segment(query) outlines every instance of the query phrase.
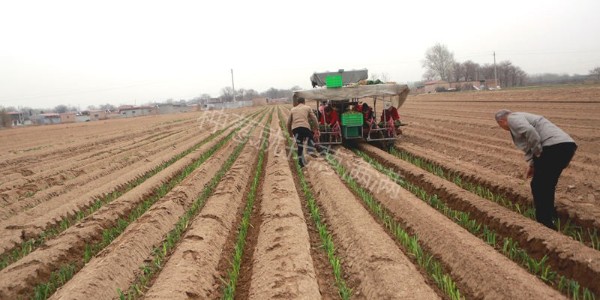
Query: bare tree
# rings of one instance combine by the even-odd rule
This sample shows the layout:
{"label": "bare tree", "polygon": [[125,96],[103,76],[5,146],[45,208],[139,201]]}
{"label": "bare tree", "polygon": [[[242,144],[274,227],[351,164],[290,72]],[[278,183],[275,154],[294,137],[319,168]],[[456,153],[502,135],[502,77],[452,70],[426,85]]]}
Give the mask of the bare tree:
{"label": "bare tree", "polygon": [[259,94],[258,92],[253,89],[249,89],[245,91],[245,97],[250,100],[258,96]]}
{"label": "bare tree", "polygon": [[277,98],[279,97],[279,93],[280,94],[278,89],[272,87],[266,91],[262,93],[260,94],[262,94],[268,98],[272,99]]}
{"label": "bare tree", "polygon": [[524,86],[526,83],[528,79],[528,77],[527,73],[518,67],[515,68],[517,68],[516,73],[516,85],[519,86]]}
{"label": "bare tree", "polygon": [[436,75],[434,71],[430,70],[427,70],[423,75],[423,80],[426,81],[432,81],[436,79]]}
{"label": "bare tree", "polygon": [[599,66],[589,71],[589,72],[592,77],[595,77],[596,80],[600,80],[600,66]]}
{"label": "bare tree", "polygon": [[449,81],[452,68],[454,62],[454,56],[452,52],[450,52],[446,46],[438,43],[427,50],[426,53],[425,58],[422,62],[422,66],[430,72],[429,75],[434,74],[438,78],[442,80]]}
{"label": "bare tree", "polygon": [[0,127],[10,128],[12,125],[12,121],[10,116],[7,112],[5,108],[1,107],[0,108]]}
{"label": "bare tree", "polygon": [[106,103],[108,104],[101,105],[100,104],[99,109],[106,111],[115,111],[116,109],[117,108],[113,105]]}
{"label": "bare tree", "polygon": [[462,80],[464,71],[464,66],[459,62],[455,62],[452,64],[452,68],[451,77],[449,77],[453,80],[451,81],[458,82]]}
{"label": "bare tree", "polygon": [[[498,64],[498,79],[500,85],[506,87],[519,86],[524,84],[527,78],[527,74],[519,67],[514,65],[509,61],[503,61]],[[494,78],[492,77],[486,77],[489,78]],[[493,66],[490,67],[493,69]]]}
{"label": "bare tree", "polygon": [[54,108],[54,112],[57,113],[64,113],[68,111],[70,109],[65,105],[64,105],[60,104],[62,105],[58,105]]}
{"label": "bare tree", "polygon": [[220,98],[224,101],[231,101],[233,100],[234,92],[233,88],[229,87],[225,87],[221,89],[221,94]]}
{"label": "bare tree", "polygon": [[238,96],[235,98],[240,98],[238,99],[243,100],[245,99],[245,95],[246,91],[244,88],[241,88],[237,90],[235,94]]}
{"label": "bare tree", "polygon": [[477,72],[478,73],[477,77],[481,80],[493,79],[494,77],[494,66],[490,64],[485,64],[479,68]]}
{"label": "bare tree", "polygon": [[471,81],[478,80],[477,74],[477,70],[480,68],[479,64],[475,63],[470,60],[468,60],[463,63],[462,62],[463,68],[463,77],[465,81]]}

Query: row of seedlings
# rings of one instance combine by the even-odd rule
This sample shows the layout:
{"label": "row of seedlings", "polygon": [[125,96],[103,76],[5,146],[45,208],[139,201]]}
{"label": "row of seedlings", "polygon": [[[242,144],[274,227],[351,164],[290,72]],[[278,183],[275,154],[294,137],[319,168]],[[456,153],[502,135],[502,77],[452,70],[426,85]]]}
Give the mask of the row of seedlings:
{"label": "row of seedlings", "polygon": [[311,218],[315,224],[322,242],[323,249],[328,257],[336,283],[340,297],[343,299],[349,299],[352,295],[352,291],[347,285],[343,275],[344,273],[340,259],[337,257],[333,238],[326,225],[320,212],[314,196],[298,162],[298,154],[296,149],[294,146],[295,141],[290,136],[287,130],[282,112],[278,111],[280,122],[280,126],[287,142],[289,147],[288,151],[292,151],[292,160],[293,168],[296,172],[297,177],[297,181],[302,191],[307,202],[307,206],[310,213]]}
{"label": "row of seedlings", "polygon": [[263,130],[257,163],[249,192],[246,197],[246,203],[241,220],[238,227],[238,233],[231,260],[230,259],[231,265],[227,273],[228,274],[227,279],[222,281],[224,284],[222,288],[223,292],[223,299],[234,299],[237,285],[240,274],[241,266],[249,228],[251,223],[250,221],[261,178],[264,174],[265,160],[265,150],[267,147],[269,137],[271,120],[272,120],[272,111]]}
{"label": "row of seedlings", "polygon": [[[454,172],[441,165],[402,149],[395,147],[390,150],[391,154],[440,177],[454,183],[454,184],[479,196],[497,203],[530,219],[535,220],[535,209],[530,202],[519,199],[521,201],[513,201],[509,200],[507,195],[495,191],[493,187],[473,180],[464,176],[458,172]],[[568,216],[563,216],[557,223],[558,231],[596,250],[600,250],[600,239],[597,228],[588,228],[583,226]]]}
{"label": "row of seedlings", "polygon": [[[193,219],[198,215],[206,202],[210,197],[221,180],[237,159],[248,142],[250,135],[251,129],[241,142],[239,143],[207,185],[205,185],[201,193],[191,206],[179,219],[174,228],[167,235],[163,241],[159,246],[155,247],[148,262],[139,267],[141,271],[128,290],[124,291],[117,289],[117,293],[120,299],[136,299],[142,296],[149,289],[149,284],[159,273],[164,266],[168,257],[175,249],[188,228]],[[259,123],[261,123],[265,115],[263,115],[258,122],[253,124],[252,129]]]}
{"label": "row of seedlings", "polygon": [[16,245],[13,249],[6,252],[0,256],[0,271],[15,262],[37,249],[47,241],[57,236],[61,233],[95,212],[102,207],[130,191],[158,173],[217,137],[223,133],[228,128],[223,128],[218,130],[200,142],[174,156],[167,161],[163,162],[140,176],[120,185],[114,190],[97,198],[89,207],[80,210],[70,215],[65,216],[53,226],[48,227],[38,235],[27,240],[20,244]]}
{"label": "row of seedlings", "polygon": [[[106,139],[106,143],[98,142],[101,144],[110,146],[97,152],[88,152],[84,151],[78,154],[69,153],[70,162],[66,163],[59,159],[50,160],[44,159],[40,162],[44,167],[25,179],[16,179],[17,182],[12,184],[11,190],[22,189],[27,191],[4,207],[4,211],[0,214],[6,217],[8,212],[25,211],[31,209],[53,198],[57,195],[61,195],[69,191],[73,186],[78,186],[78,182],[89,182],[117,170],[122,169],[128,165],[140,161],[129,160],[129,152],[143,146],[153,144],[166,138],[177,140],[179,135],[184,134],[185,130],[177,131],[166,130],[151,135],[138,142],[134,142],[126,146],[120,147],[117,142],[112,145],[113,140],[119,141],[126,140],[123,136],[119,138]],[[106,167],[104,162],[106,158],[117,159],[124,163]],[[152,148],[151,153],[156,153],[161,148]],[[95,170],[91,172],[84,172],[85,168]],[[23,164],[17,164],[19,169],[24,168]],[[73,179],[77,182],[66,182]],[[81,152],[81,146],[76,149]],[[77,175],[83,173],[83,177]],[[40,182],[43,186],[38,186]],[[167,148],[164,144],[163,149]]]}
{"label": "row of seedlings", "polygon": [[334,156],[328,153],[326,159],[340,177],[353,193],[361,199],[369,210],[383,225],[390,235],[402,245],[404,252],[409,254],[415,259],[417,264],[430,278],[447,297],[451,299],[464,299],[464,298],[452,277],[448,273],[444,271],[443,265],[431,254],[426,251],[420,244],[417,236],[409,233],[400,223],[396,221],[392,214],[352,177],[349,173]]}
{"label": "row of seedlings", "polygon": [[[142,215],[157,201],[170,191],[232,139],[237,132],[251,119],[246,117],[244,121],[212,147],[191,164],[187,166],[173,178],[155,190],[152,194],[152,196],[147,198],[130,212],[129,215],[119,218],[112,227],[103,230],[102,237],[99,241],[95,242],[86,243],[81,261],[67,263],[63,265],[55,271],[51,273],[48,281],[38,284],[33,291],[33,298],[38,299],[46,299],[56,291],[56,289],[64,284],[93,257],[107,246],[127,228],[127,226],[135,221]],[[216,132],[217,136],[222,130]]]}
{"label": "row of seedlings", "polygon": [[545,256],[540,259],[536,259],[530,256],[526,250],[519,246],[519,243],[510,237],[503,237],[494,230],[472,218],[469,213],[451,208],[442,201],[437,195],[428,193],[425,189],[400,177],[394,170],[386,167],[379,162],[360,150],[353,150],[356,154],[376,169],[387,176],[405,189],[409,191],[422,200],[457,224],[464,228],[515,262],[546,283],[572,299],[595,299],[595,294],[587,288],[581,286],[577,281],[558,274],[547,262],[548,258]]}

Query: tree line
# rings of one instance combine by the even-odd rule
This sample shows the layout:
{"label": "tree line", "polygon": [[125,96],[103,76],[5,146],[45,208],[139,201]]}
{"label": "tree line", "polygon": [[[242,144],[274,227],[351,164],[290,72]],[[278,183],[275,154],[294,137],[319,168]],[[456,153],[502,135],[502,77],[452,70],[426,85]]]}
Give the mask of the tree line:
{"label": "tree line", "polygon": [[[453,53],[444,45],[438,43],[426,51],[425,58],[422,62],[422,66],[426,69],[422,79],[426,81],[438,80],[442,80],[450,82],[464,82],[494,79],[494,65],[488,63],[481,65],[470,60],[463,62],[456,61]],[[527,73],[518,66],[514,65],[511,61],[507,60],[498,63],[496,67],[498,81],[500,86],[506,87],[521,86],[525,85],[527,81]]]}
{"label": "tree line", "polygon": [[250,100],[258,97],[269,98],[269,99],[286,98],[291,99],[294,91],[301,90],[302,88],[298,86],[294,86],[288,89],[279,89],[272,87],[260,93],[253,89],[247,89],[241,88],[234,91],[232,87],[226,87],[222,88],[219,96],[215,98],[212,98],[210,94],[203,93],[203,94],[188,101],[191,104],[212,99],[217,99],[226,102],[233,101],[235,94],[235,100],[239,101]]}
{"label": "tree line", "polygon": [[[489,80],[495,78],[494,69],[494,65],[487,63],[481,65],[470,60],[462,62],[456,61],[453,53],[443,44],[438,43],[426,50],[425,58],[422,62],[422,67],[426,69],[422,79],[425,81],[442,80],[450,82],[464,82],[484,80]],[[529,75],[523,70],[508,60],[504,60],[499,62],[496,66],[497,77],[499,85],[503,87],[509,87],[529,85],[548,84],[582,83],[587,81],[600,82],[600,66],[591,69],[587,75],[575,74],[571,75],[567,74],[562,74],[546,73]]]}

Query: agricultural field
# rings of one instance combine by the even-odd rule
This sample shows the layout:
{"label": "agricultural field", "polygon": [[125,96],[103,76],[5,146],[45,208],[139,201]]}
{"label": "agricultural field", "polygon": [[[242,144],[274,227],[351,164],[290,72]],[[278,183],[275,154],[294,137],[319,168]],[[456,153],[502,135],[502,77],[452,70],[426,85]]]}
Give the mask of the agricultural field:
{"label": "agricultural field", "polygon": [[[311,158],[303,170],[296,163],[292,140],[283,129],[291,106],[264,106],[219,112],[211,111],[76,124],[0,130],[0,299],[188,299],[486,299],[600,299],[600,133],[600,86],[587,86],[438,94],[410,96],[399,112],[405,124],[403,136],[387,151],[366,143],[330,149],[329,154]],[[513,146],[509,134],[495,124],[493,113],[501,108],[542,114],[572,135],[580,146],[570,166],[563,172],[556,195],[561,228],[556,232],[536,223],[522,154]]]}

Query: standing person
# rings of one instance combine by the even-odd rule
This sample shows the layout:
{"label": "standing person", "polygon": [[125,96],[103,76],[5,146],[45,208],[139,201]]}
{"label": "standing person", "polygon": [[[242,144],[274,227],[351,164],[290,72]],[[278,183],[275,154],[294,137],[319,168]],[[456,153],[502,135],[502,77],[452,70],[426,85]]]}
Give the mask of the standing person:
{"label": "standing person", "polygon": [[562,172],[569,164],[577,148],[576,144],[570,136],[558,127],[542,116],[523,112],[512,112],[503,108],[495,114],[495,119],[500,127],[510,132],[514,143],[517,147],[525,152],[525,159],[530,163],[526,173],[526,178],[532,177],[531,186],[536,213],[536,220],[551,229],[555,229],[556,210],[554,205],[556,185]]}
{"label": "standing person", "polygon": [[315,135],[319,136],[318,127],[318,121],[312,109],[305,104],[305,98],[299,98],[296,105],[291,110],[287,123],[288,132],[294,136],[296,140],[298,149],[298,161],[302,169],[305,165],[305,161],[303,153],[303,144],[308,138],[308,151],[312,156],[315,149],[312,128],[315,132]]}

